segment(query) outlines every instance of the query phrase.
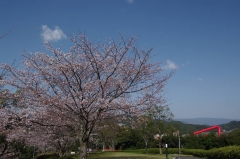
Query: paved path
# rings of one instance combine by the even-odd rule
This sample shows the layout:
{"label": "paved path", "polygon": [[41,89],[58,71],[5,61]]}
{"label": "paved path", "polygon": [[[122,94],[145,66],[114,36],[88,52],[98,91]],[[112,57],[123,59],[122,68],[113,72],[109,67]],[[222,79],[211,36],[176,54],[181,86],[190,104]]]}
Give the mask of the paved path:
{"label": "paved path", "polygon": [[203,159],[201,158],[189,156],[182,156],[173,158],[174,159]]}

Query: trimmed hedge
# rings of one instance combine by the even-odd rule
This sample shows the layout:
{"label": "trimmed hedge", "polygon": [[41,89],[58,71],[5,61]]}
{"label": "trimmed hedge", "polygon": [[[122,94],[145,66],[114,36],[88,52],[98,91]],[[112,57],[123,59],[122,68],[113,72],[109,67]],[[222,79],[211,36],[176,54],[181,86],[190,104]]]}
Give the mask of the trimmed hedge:
{"label": "trimmed hedge", "polygon": [[[181,154],[197,156],[197,157],[211,159],[240,159],[240,146],[226,146],[228,147],[216,148],[208,150],[200,149],[181,149]],[[126,150],[123,152],[128,152],[141,153],[145,154],[147,150],[143,149],[138,149],[136,150]],[[149,148],[148,151],[149,154],[159,154],[159,148]],[[178,154],[178,148],[168,148],[168,153],[171,154]],[[166,153],[166,149],[164,148],[162,148],[162,153],[164,154]]]}
{"label": "trimmed hedge", "polygon": [[216,148],[208,150],[196,149],[183,149],[181,150],[182,154],[191,155],[204,158],[211,159],[240,159],[240,146],[226,146],[228,147]]}
{"label": "trimmed hedge", "polygon": [[216,149],[211,149],[209,152],[207,157],[209,158],[207,159],[240,159],[240,146],[227,146],[229,147],[224,147]]}
{"label": "trimmed hedge", "polygon": [[207,157],[210,150],[198,149],[181,149],[181,154],[189,155],[198,156],[196,157],[206,158]]}
{"label": "trimmed hedge", "polygon": [[[122,152],[128,152],[139,153],[146,154],[146,149],[138,149],[136,150],[122,150]],[[148,154],[159,154],[159,148],[148,148]],[[178,152],[178,148],[168,148],[168,154],[177,154]],[[166,153],[166,149],[164,148],[162,148],[162,153],[165,154]]]}

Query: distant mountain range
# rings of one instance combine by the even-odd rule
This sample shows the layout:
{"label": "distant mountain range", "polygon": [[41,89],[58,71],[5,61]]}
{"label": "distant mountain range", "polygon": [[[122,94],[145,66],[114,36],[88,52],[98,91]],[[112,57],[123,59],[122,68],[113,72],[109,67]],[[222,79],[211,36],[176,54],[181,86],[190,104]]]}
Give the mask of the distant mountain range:
{"label": "distant mountain range", "polygon": [[217,118],[187,118],[183,119],[173,119],[176,121],[180,121],[186,124],[204,125],[208,125],[210,126],[215,125],[219,125],[228,123],[232,121],[240,121],[240,119],[233,119]]}

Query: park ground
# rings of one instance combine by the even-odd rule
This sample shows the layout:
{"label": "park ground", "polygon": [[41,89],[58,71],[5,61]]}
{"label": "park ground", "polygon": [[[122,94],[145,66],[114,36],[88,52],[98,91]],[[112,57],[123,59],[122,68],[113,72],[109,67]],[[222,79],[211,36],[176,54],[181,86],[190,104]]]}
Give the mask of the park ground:
{"label": "park ground", "polygon": [[[125,152],[106,152],[104,153],[97,153],[89,154],[89,159],[166,159],[166,155],[165,154],[159,155],[161,154],[140,154]],[[175,154],[169,154],[168,157],[168,159],[201,159],[191,156],[181,155]]]}

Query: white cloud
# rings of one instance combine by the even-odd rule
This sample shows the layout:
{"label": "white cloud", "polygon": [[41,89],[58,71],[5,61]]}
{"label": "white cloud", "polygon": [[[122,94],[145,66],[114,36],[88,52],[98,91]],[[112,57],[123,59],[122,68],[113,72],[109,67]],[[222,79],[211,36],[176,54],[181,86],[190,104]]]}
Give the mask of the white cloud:
{"label": "white cloud", "polygon": [[132,4],[134,1],[135,0],[126,0],[127,3]]}
{"label": "white cloud", "polygon": [[51,29],[46,26],[48,25],[42,25],[42,31],[41,35],[43,39],[43,41],[59,41],[59,40],[67,38],[66,34],[64,34],[62,30],[57,26],[56,26],[54,30],[51,30]]}
{"label": "white cloud", "polygon": [[167,60],[167,64],[162,68],[166,69],[170,69],[170,70],[174,69],[178,69],[178,66],[173,62],[169,60]]}
{"label": "white cloud", "polygon": [[198,78],[199,81],[203,81],[203,79],[202,78]]}

